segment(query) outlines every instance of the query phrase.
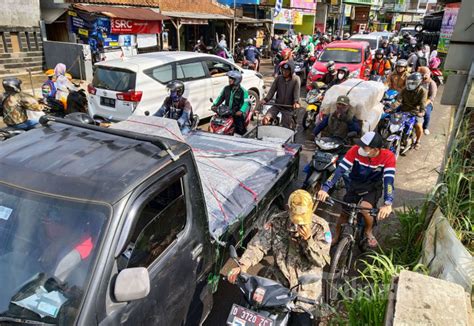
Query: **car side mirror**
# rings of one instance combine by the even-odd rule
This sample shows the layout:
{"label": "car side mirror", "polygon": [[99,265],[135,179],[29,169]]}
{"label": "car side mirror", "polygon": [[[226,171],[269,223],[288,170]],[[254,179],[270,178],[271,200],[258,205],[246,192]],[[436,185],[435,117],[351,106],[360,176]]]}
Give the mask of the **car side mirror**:
{"label": "car side mirror", "polygon": [[147,269],[143,267],[137,267],[135,268],[128,268],[121,271],[118,275],[115,282],[114,291],[114,295],[116,300],[120,302],[126,302],[130,301],[137,300],[144,298],[149,294],[150,290],[150,281],[149,274]]}
{"label": "car side mirror", "polygon": [[308,274],[306,275],[300,276],[298,279],[299,284],[303,285],[315,283],[320,280],[322,278],[314,274]]}
{"label": "car side mirror", "polygon": [[149,116],[150,114],[150,112],[149,111],[145,111],[144,114],[145,116]]}

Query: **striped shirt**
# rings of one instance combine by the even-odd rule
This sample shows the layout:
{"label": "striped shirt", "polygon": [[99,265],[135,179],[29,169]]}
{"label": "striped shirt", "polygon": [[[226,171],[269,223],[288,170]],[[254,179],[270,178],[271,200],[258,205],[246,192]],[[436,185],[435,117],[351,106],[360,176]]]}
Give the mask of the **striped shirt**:
{"label": "striped shirt", "polygon": [[393,203],[394,189],[394,182],[396,163],[396,159],[393,153],[387,149],[381,149],[379,155],[373,158],[362,156],[358,153],[359,147],[360,146],[354,145],[347,153],[335,171],[322,187],[322,190],[327,191],[333,187],[346,171],[350,171],[350,181],[359,184],[377,184],[383,182],[384,194],[384,203],[389,204]]}

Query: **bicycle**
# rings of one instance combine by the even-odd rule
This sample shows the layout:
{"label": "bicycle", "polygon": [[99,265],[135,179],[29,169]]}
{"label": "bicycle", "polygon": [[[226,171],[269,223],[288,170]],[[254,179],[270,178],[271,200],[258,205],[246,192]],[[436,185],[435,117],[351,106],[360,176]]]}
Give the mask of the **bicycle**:
{"label": "bicycle", "polygon": [[346,213],[349,215],[347,223],[341,225],[341,230],[340,239],[331,258],[331,262],[325,290],[326,302],[330,304],[337,301],[340,287],[349,271],[353,262],[354,252],[354,245],[357,243],[362,250],[362,244],[364,227],[363,218],[360,214],[363,211],[369,211],[369,214],[376,220],[377,215],[379,210],[376,208],[366,208],[358,206],[357,204],[344,202],[330,197],[324,202],[330,206],[334,206],[337,203],[341,204]]}

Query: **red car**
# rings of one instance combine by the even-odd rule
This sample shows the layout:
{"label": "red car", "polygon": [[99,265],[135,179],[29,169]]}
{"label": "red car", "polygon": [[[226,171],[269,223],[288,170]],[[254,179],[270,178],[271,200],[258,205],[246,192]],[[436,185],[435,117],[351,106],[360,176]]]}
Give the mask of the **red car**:
{"label": "red car", "polygon": [[306,86],[308,90],[312,90],[312,82],[319,81],[327,71],[326,64],[330,61],[334,61],[337,69],[344,66],[348,68],[350,72],[350,78],[359,78],[367,80],[368,76],[366,69],[370,69],[370,65],[372,60],[372,56],[369,43],[364,41],[354,41],[346,40],[344,41],[336,41],[329,44],[326,47],[321,53],[309,72]]}

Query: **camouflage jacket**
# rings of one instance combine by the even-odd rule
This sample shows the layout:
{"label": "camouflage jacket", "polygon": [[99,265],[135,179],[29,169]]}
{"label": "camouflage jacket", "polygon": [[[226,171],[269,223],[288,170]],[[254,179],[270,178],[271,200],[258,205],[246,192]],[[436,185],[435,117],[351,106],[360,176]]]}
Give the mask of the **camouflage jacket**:
{"label": "camouflage jacket", "polygon": [[11,94],[7,94],[3,102],[3,120],[5,124],[9,126],[13,126],[22,123],[29,119],[26,110],[37,111],[41,111],[43,107],[34,97],[25,93],[21,92],[19,93]]}
{"label": "camouflage jacket", "polygon": [[[289,216],[288,212],[283,212],[273,216],[272,221],[255,235],[248,245],[246,250],[240,260],[240,263],[249,267],[258,264],[271,250],[276,265],[286,279],[289,286],[292,287],[298,285],[298,277],[308,274],[314,274],[322,277],[322,270],[325,265],[330,263],[330,257],[329,253],[331,244],[331,233],[327,222],[323,219],[313,214],[313,227],[312,225],[313,236],[306,241],[302,240],[296,242],[290,239],[290,235],[288,230]],[[322,280],[315,283],[299,286],[297,290],[298,294],[304,297],[315,299],[320,297],[322,290]]]}

